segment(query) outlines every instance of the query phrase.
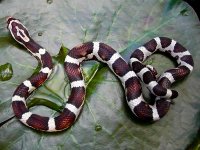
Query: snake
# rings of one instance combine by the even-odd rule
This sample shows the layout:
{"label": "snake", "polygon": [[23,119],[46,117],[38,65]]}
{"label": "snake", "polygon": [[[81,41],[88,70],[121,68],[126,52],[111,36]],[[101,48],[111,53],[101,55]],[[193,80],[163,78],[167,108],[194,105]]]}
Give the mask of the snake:
{"label": "snake", "polygon": [[[106,64],[114,74],[118,77],[121,82],[125,92],[126,101],[132,112],[137,118],[143,121],[156,121],[165,116],[168,111],[171,104],[171,100],[178,96],[178,92],[170,89],[172,83],[176,81],[184,78],[192,72],[194,64],[192,56],[188,50],[176,41],[167,37],[156,37],[134,51],[133,51],[128,64],[119,53],[107,44],[95,41],[96,42],[87,42],[80,45],[76,46],[69,51],[64,62],[64,68],[70,84],[71,90],[69,97],[61,113],[55,117],[47,117],[32,113],[27,106],[26,101],[31,94],[48,79],[52,72],[53,68],[52,58],[48,52],[31,38],[27,28],[21,23],[21,21],[12,17],[7,17],[7,27],[15,41],[16,41],[27,49],[38,61],[41,65],[41,70],[24,81],[16,88],[12,97],[12,106],[15,116],[25,125],[34,129],[46,132],[55,132],[64,130],[72,126],[72,125],[77,119],[83,107],[86,93],[86,87],[81,67],[82,62],[86,60],[96,60]],[[153,66],[149,65],[144,65],[144,61],[151,55],[158,51],[166,53],[172,56],[177,61],[177,67],[167,70],[157,78],[156,76],[157,72]],[[141,82],[143,82],[150,92],[154,95],[155,99],[154,104],[150,104],[145,101],[142,92],[142,87]]]}

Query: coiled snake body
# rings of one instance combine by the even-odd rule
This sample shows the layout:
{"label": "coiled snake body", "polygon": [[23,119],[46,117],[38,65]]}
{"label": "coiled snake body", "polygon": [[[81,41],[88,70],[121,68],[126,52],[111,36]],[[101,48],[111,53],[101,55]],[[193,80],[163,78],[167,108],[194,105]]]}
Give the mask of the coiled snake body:
{"label": "coiled snake body", "polygon": [[[17,19],[10,17],[7,20],[9,31],[15,40],[22,45],[38,59],[42,65],[42,67],[39,73],[29,78],[19,85],[15,91],[12,98],[12,107],[17,118],[23,123],[28,126],[38,130],[50,132],[59,131],[63,130],[71,126],[77,118],[83,106],[86,92],[84,79],[80,67],[81,61],[94,59],[107,64],[116,76],[120,79],[125,90],[126,99],[129,106],[133,113],[140,119],[148,121],[154,121],[158,120],[166,114],[169,109],[171,101],[170,100],[178,96],[177,92],[169,89],[172,83],[183,78],[193,70],[193,60],[188,50],[174,40],[164,37],[157,37],[148,42],[133,52],[130,61],[130,65],[123,59],[121,55],[108,45],[98,42],[92,42],[84,43],[71,49],[65,59],[64,67],[70,83],[71,89],[71,93],[63,111],[60,115],[54,118],[41,116],[33,113],[29,111],[26,105],[26,100],[32,92],[45,82],[51,73],[53,68],[51,56],[49,54],[46,50],[35,42],[30,36],[25,26]],[[156,81],[154,68],[141,63],[149,56],[157,50],[168,53],[177,60],[178,67],[165,71]],[[139,78],[143,81],[151,93],[156,96],[155,102],[152,106],[143,99],[141,86]]]}

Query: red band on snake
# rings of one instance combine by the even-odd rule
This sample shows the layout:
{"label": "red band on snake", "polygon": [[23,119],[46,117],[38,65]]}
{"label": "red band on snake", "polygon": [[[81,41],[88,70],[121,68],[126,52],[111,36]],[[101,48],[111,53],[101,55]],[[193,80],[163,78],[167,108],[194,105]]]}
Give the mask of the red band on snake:
{"label": "red band on snake", "polygon": [[[158,120],[168,112],[170,105],[172,99],[178,96],[177,92],[169,89],[172,83],[187,76],[193,69],[193,65],[194,65],[192,57],[188,50],[183,47],[182,45],[171,39],[164,37],[157,37],[148,42],[133,52],[130,61],[130,65],[123,59],[121,55],[108,45],[98,42],[91,42],[85,43],[70,50],[65,59],[64,67],[70,83],[71,89],[71,93],[63,111],[58,117],[46,117],[35,114],[29,111],[26,105],[26,100],[30,95],[30,94],[47,80],[52,71],[52,59],[48,52],[31,38],[25,26],[17,19],[10,17],[7,20],[9,30],[13,38],[22,45],[35,57],[39,60],[42,65],[42,68],[38,74],[30,77],[18,86],[13,95],[12,100],[12,105],[15,115],[21,122],[30,127],[39,130],[49,132],[60,131],[69,128],[75,121],[79,115],[83,106],[86,92],[84,79],[80,68],[82,61],[94,59],[101,62],[106,63],[113,72],[121,81],[124,88],[127,102],[132,111],[139,119],[147,121],[154,121]],[[166,52],[176,59],[179,67],[165,71],[157,81],[155,78],[155,70],[150,66],[145,66],[142,62],[152,54],[158,50],[162,52]],[[156,96],[155,102],[152,106],[143,99],[140,79],[143,81],[151,93]]]}

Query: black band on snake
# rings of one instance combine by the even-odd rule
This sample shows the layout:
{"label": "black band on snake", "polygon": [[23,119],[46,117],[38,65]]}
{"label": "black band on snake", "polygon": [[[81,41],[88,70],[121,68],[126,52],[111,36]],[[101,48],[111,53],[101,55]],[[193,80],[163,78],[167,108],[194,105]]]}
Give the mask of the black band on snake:
{"label": "black band on snake", "polygon": [[[182,45],[171,39],[164,37],[157,37],[151,40],[133,52],[130,61],[130,65],[123,59],[121,55],[108,45],[98,42],[92,42],[84,43],[71,49],[65,59],[64,67],[70,83],[71,89],[71,93],[63,111],[60,115],[54,118],[41,116],[33,113],[29,111],[26,105],[26,100],[30,95],[30,94],[47,80],[52,71],[52,59],[48,52],[33,40],[30,36],[25,26],[17,19],[10,17],[7,20],[9,30],[14,39],[28,50],[31,54],[39,60],[42,65],[42,68],[38,74],[30,77],[18,86],[13,95],[12,100],[12,105],[15,115],[21,122],[30,127],[39,130],[49,132],[60,131],[66,129],[72,125],[77,118],[83,106],[86,92],[84,79],[80,67],[82,61],[94,59],[101,62],[106,63],[116,76],[120,79],[125,91],[126,99],[129,106],[132,111],[139,119],[147,121],[154,121],[158,120],[168,112],[170,105],[172,99],[178,96],[177,92],[169,89],[172,83],[187,76],[193,69],[193,65],[194,65],[192,57],[188,50],[183,47]],[[178,67],[166,71],[160,76],[158,80],[155,79],[155,70],[150,66],[146,66],[141,63],[149,57],[152,54],[158,50],[164,52],[168,53],[177,60]],[[151,105],[145,102],[143,98],[141,84],[139,78],[143,81],[151,93],[156,96],[155,103]]]}

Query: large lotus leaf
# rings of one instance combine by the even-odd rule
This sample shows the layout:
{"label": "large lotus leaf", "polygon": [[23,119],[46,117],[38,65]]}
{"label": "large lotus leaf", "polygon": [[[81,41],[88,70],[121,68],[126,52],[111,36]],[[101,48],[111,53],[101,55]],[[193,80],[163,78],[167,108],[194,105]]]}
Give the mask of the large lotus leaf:
{"label": "large lotus leaf", "polygon": [[[22,0],[0,0],[0,65],[8,63],[12,65],[13,72],[12,79],[5,81],[0,81],[0,149],[50,149],[128,149],[185,149],[195,139],[200,123],[200,102],[199,98],[200,78],[199,80],[200,70],[199,63],[200,31],[198,19],[195,13],[189,5],[181,1],[159,0],[75,0],[44,1],[38,0],[31,1]],[[125,99],[124,91],[119,81],[108,68],[106,65],[100,65],[94,62],[87,62],[83,68],[87,83],[87,96],[83,111],[75,124],[67,130],[57,133],[43,133],[29,128],[21,124],[14,116],[11,106],[11,100],[12,94],[17,86],[32,74],[38,72],[37,61],[25,49],[12,39],[6,27],[6,20],[7,16],[13,16],[21,20],[28,28],[33,39],[47,49],[50,54],[54,56],[54,63],[55,67],[53,73],[48,81],[32,94],[28,102],[31,111],[48,116],[58,115],[69,95],[70,91],[69,85],[63,69],[63,58],[66,53],[66,47],[70,49],[78,44],[83,42],[96,40],[104,42],[116,49],[128,61],[132,51],[149,40],[156,36],[166,36],[177,40],[189,49],[194,58],[195,66],[193,73],[190,76],[174,85],[173,88],[179,91],[179,97],[174,100],[175,104],[171,106],[168,114],[162,119],[155,123],[144,123],[139,121],[134,117],[127,105]],[[167,56],[160,54],[154,54],[146,63],[154,66],[160,74],[165,70],[175,66],[173,62]],[[148,97],[148,92],[144,89],[145,97]]]}

